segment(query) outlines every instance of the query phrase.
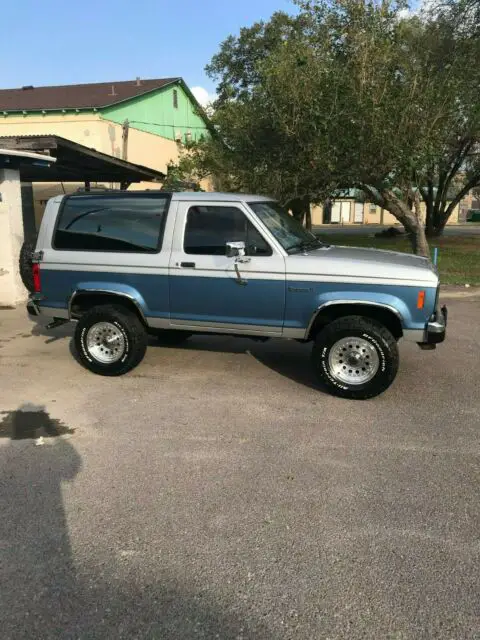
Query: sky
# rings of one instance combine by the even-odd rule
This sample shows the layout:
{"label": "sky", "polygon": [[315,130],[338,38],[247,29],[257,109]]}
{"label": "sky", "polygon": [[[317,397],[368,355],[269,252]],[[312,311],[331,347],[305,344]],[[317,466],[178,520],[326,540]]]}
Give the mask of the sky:
{"label": "sky", "polygon": [[23,0],[2,3],[2,36],[0,40],[0,88],[129,80],[137,78],[155,78],[181,76],[203,102],[215,93],[215,85],[205,74],[204,67],[218,50],[220,43],[231,34],[237,34],[240,28],[262,19],[268,19],[275,10],[295,11],[293,3],[289,0],[140,0],[126,2],[109,0],[84,0],[75,3],[68,0]]}

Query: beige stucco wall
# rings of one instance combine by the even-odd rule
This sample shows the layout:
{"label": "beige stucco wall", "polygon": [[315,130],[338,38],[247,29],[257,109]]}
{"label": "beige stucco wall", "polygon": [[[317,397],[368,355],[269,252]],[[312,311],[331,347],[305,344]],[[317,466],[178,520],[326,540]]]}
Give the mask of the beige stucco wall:
{"label": "beige stucco wall", "polygon": [[0,207],[0,306],[12,307],[27,298],[27,292],[21,280],[18,269],[19,254],[23,241],[23,224],[21,200],[21,186],[18,170],[0,170],[0,192],[1,196]]}
{"label": "beige stucco wall", "polygon": [[[364,203],[363,208],[364,224],[376,224],[391,225],[400,224],[396,218],[389,212],[375,205],[368,203]],[[323,224],[323,207],[312,207],[312,224],[315,226]],[[448,222],[449,225],[459,223],[459,208],[458,204]],[[351,205],[349,221],[342,224],[359,224],[354,222],[354,207]],[[423,220],[425,220],[426,207],[422,201],[421,208],[423,216]],[[341,203],[347,203],[352,201],[345,199],[338,199],[334,202]]]}
{"label": "beige stucco wall", "polygon": [[[14,116],[0,117],[0,136],[29,135],[58,135],[98,151],[118,158],[122,158],[122,129],[121,125],[102,119],[100,114],[93,113],[65,114],[54,113],[42,115]],[[178,146],[174,141],[130,127],[128,139],[127,160],[166,173],[168,162],[178,160]],[[71,193],[84,185],[80,183],[35,183],[34,188],[35,215],[38,226],[45,208],[45,201],[49,198],[62,193]],[[143,182],[131,185],[131,189],[159,188],[158,183]],[[119,185],[109,184],[97,185],[93,182],[92,186],[114,187]]]}
{"label": "beige stucco wall", "polygon": [[319,206],[311,206],[311,211],[312,225],[316,226],[319,225],[323,224],[323,207]]}
{"label": "beige stucco wall", "polygon": [[[396,218],[388,211],[384,210],[383,215],[383,224],[386,225],[400,224]],[[459,205],[457,205],[447,223],[449,225],[458,224],[459,218]],[[420,209],[423,221],[425,221],[426,215],[426,206],[424,202],[421,202]]]}
{"label": "beige stucco wall", "polygon": [[[92,112],[91,114],[80,113],[76,115],[68,114],[55,114],[20,116],[14,116],[0,117],[0,136],[25,135],[58,135],[96,150],[120,158],[122,154],[122,129],[121,125],[102,119],[100,115]],[[169,161],[178,159],[178,146],[174,141],[135,129],[131,127],[129,131],[128,146],[128,160],[166,173]]]}

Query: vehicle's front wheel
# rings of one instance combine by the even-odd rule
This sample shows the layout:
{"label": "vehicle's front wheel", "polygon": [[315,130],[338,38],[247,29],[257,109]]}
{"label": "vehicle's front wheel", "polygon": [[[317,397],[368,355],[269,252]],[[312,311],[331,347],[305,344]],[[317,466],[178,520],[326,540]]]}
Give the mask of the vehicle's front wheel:
{"label": "vehicle's front wheel", "polygon": [[320,380],[331,393],[338,396],[353,399],[367,399],[379,395],[391,385],[396,376],[399,363],[399,356],[397,342],[389,330],[381,324],[372,319],[360,316],[348,316],[335,320],[320,331],[316,337],[312,353],[313,365]]}
{"label": "vehicle's front wheel", "polygon": [[75,344],[79,358],[84,366],[94,373],[106,376],[118,376],[128,372],[138,365],[144,357],[147,346],[147,331],[136,314],[123,307],[114,305],[101,305],[93,308],[81,316],[78,322],[75,333]]}

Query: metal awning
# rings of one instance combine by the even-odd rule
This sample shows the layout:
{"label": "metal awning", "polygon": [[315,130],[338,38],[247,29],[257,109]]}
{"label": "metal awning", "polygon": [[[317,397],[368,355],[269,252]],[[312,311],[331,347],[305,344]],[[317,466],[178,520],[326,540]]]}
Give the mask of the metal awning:
{"label": "metal awning", "polygon": [[166,176],[161,172],[113,157],[56,135],[34,136],[0,136],[0,149],[16,152],[31,152],[31,154],[40,154],[44,157],[35,161],[24,154],[0,154],[0,168],[19,168],[22,182],[116,182],[125,185],[135,182],[162,182]]}

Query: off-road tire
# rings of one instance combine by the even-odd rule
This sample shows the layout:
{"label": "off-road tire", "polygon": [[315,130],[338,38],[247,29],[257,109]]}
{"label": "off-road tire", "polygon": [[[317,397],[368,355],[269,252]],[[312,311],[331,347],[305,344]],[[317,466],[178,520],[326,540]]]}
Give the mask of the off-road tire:
{"label": "off-road tire", "polygon": [[23,283],[25,287],[30,293],[34,293],[34,286],[32,268],[32,256],[36,246],[36,240],[27,240],[22,245],[19,256],[19,272]]}
{"label": "off-road tire", "polygon": [[[333,321],[325,327],[317,334],[312,351],[312,361],[314,369],[320,381],[331,394],[344,398],[362,400],[372,398],[382,393],[392,384],[397,374],[399,363],[398,345],[391,332],[380,323],[372,319],[361,316],[346,316]],[[330,368],[329,361],[330,350],[340,340],[347,337],[357,337],[367,341],[375,348],[379,361],[378,370],[372,379],[362,384],[348,384],[334,376]]]}
{"label": "off-road tire", "polygon": [[[103,305],[94,307],[79,318],[75,332],[74,340],[77,354],[83,366],[94,373],[105,376],[120,376],[135,368],[142,360],[146,352],[148,337],[145,327],[135,313],[119,305]],[[107,322],[113,324],[122,335],[125,342],[125,348],[121,359],[113,363],[101,363],[92,356],[87,347],[86,340],[89,329],[98,322]]]}

